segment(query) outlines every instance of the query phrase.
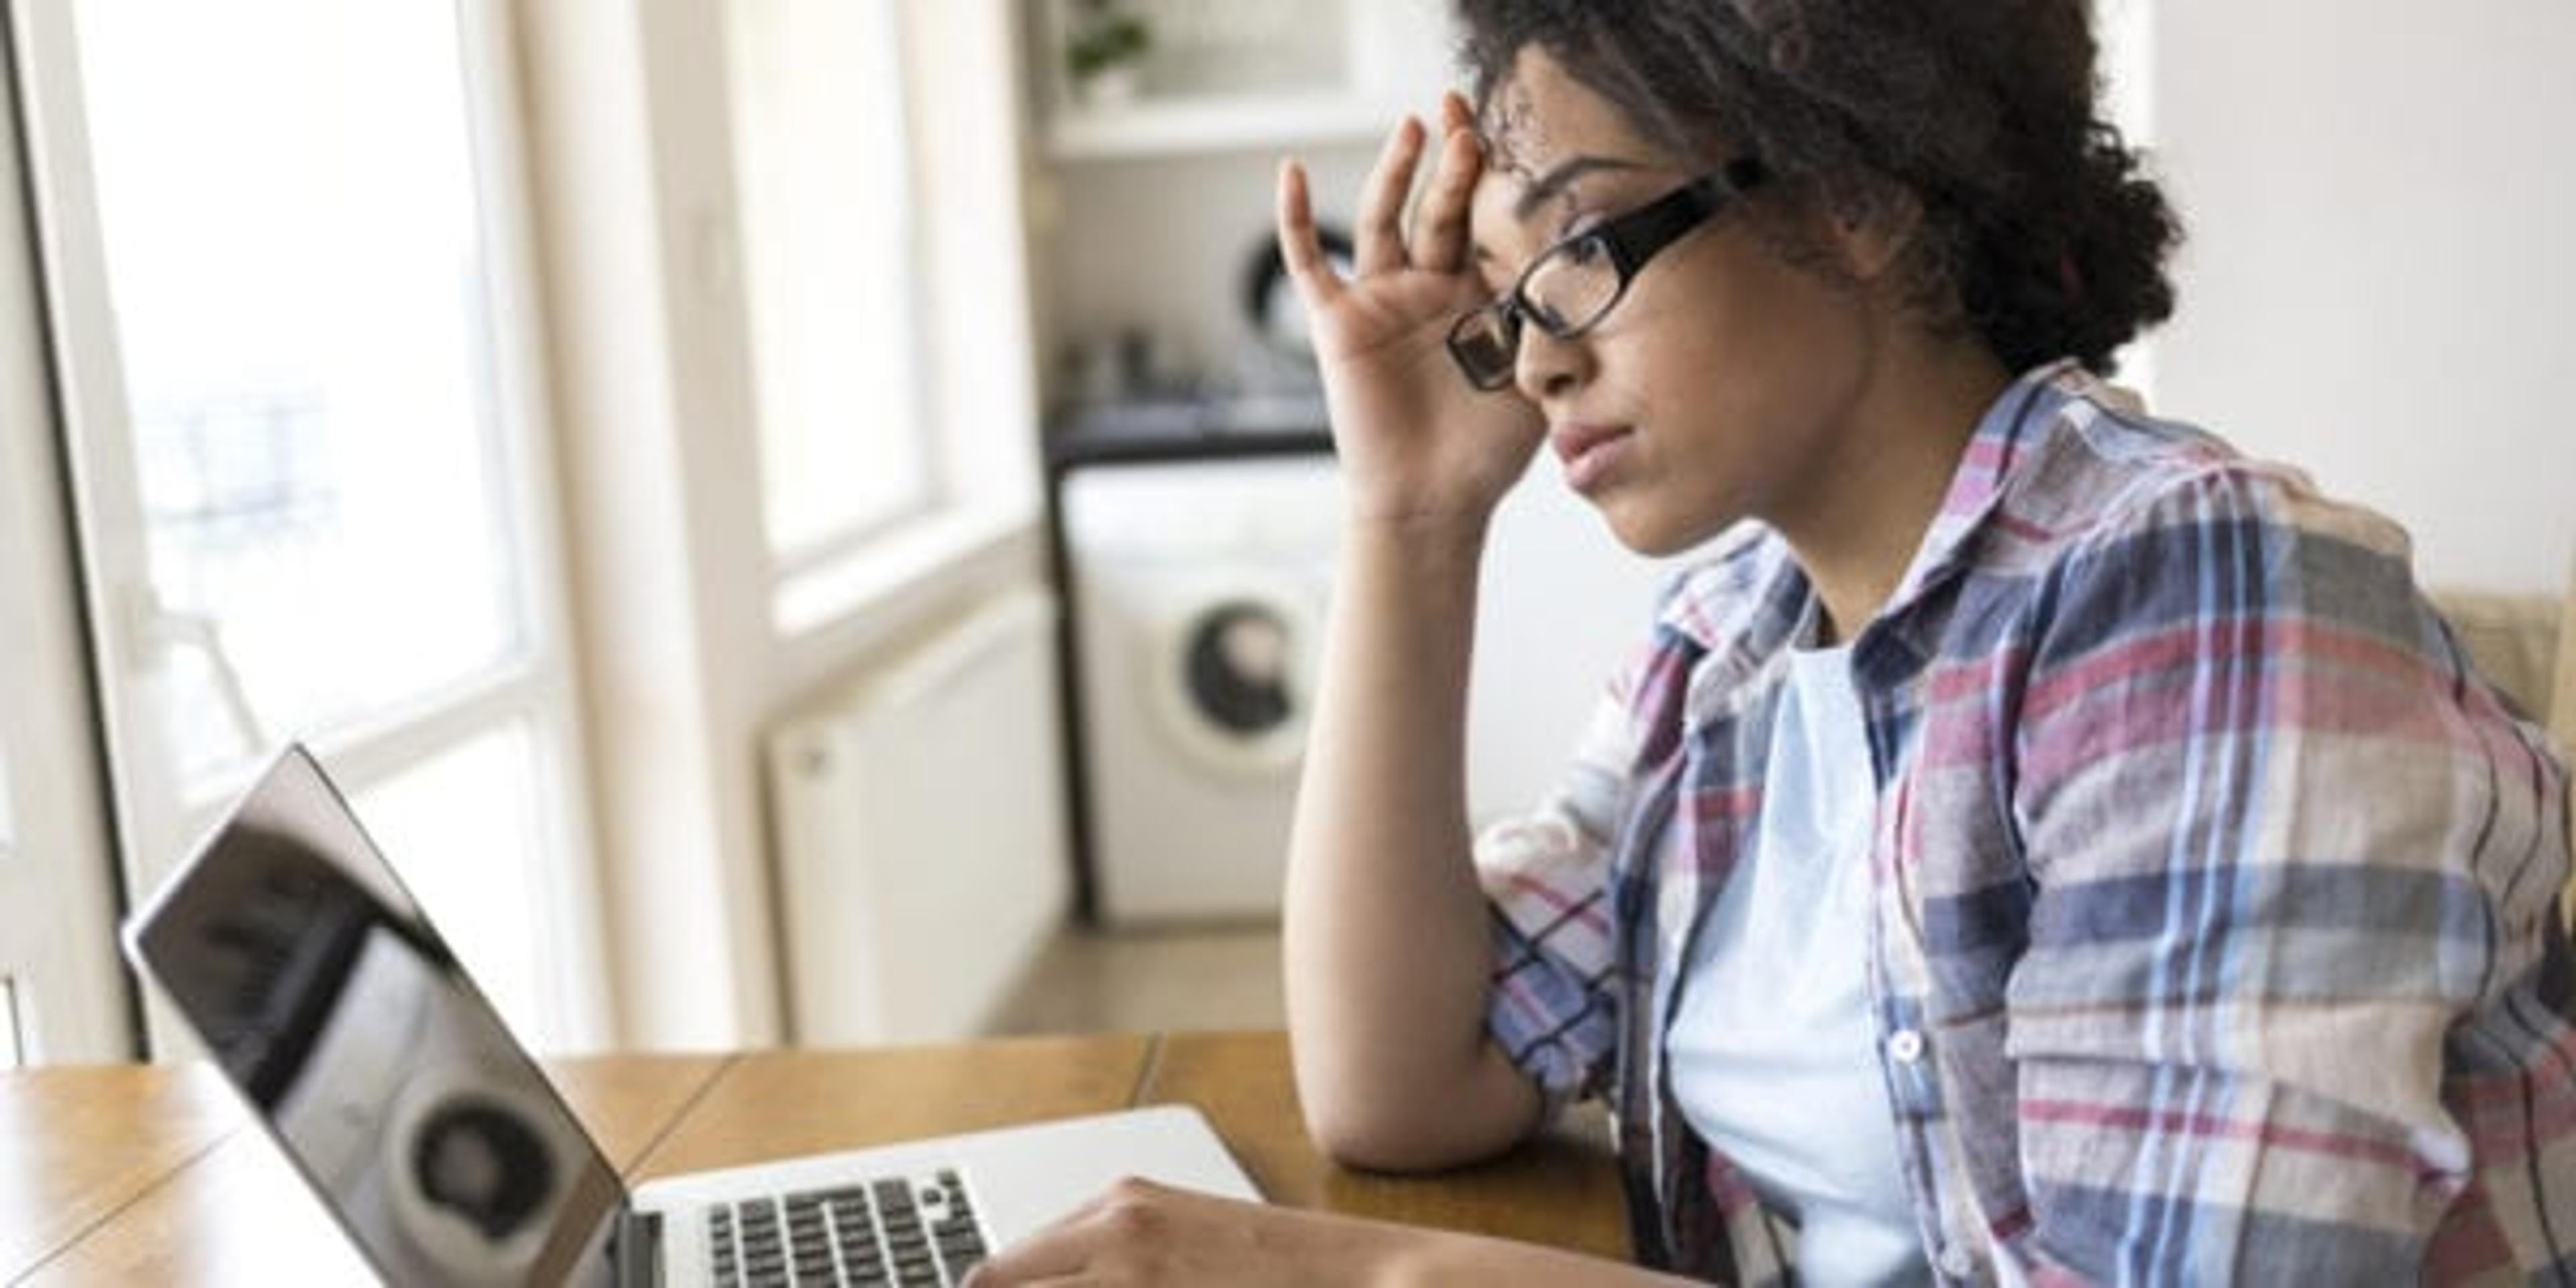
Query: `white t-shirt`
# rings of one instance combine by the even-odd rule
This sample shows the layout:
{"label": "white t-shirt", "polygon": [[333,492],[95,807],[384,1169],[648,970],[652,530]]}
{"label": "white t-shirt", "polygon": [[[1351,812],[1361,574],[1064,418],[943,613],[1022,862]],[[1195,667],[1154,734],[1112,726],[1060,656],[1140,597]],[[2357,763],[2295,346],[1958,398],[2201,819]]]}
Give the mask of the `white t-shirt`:
{"label": "white t-shirt", "polygon": [[1868,1012],[1869,856],[1875,793],[1864,719],[1851,678],[1848,648],[1793,651],[1773,732],[1756,842],[1732,873],[1695,938],[1667,1041],[1669,1067],[1679,1108],[1703,1140],[1737,1164],[1770,1206],[1797,1218],[1797,1271],[1807,1285],[1931,1283],[1931,1273],[1902,1176],[1892,1110]]}

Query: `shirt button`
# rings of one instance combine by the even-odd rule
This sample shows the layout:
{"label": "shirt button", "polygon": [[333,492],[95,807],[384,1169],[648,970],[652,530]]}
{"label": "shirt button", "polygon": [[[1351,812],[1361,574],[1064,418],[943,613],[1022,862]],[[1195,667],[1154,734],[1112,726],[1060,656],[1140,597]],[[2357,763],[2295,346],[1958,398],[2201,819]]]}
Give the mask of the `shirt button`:
{"label": "shirt button", "polygon": [[1924,1053],[1924,1039],[1919,1031],[1910,1028],[1897,1030],[1887,1038],[1886,1048],[1889,1056],[1900,1063],[1910,1065],[1919,1062]]}
{"label": "shirt button", "polygon": [[1977,1268],[1975,1257],[1964,1244],[1953,1241],[1944,1243],[1937,1254],[1937,1266],[1942,1274],[1953,1279],[1966,1279],[1971,1277]]}

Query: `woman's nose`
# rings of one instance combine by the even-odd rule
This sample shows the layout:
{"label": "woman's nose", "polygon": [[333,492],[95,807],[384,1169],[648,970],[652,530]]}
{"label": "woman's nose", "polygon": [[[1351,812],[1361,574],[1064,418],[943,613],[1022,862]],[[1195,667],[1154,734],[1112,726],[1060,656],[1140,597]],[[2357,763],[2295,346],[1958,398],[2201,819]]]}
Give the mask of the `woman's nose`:
{"label": "woman's nose", "polygon": [[1590,358],[1583,339],[1561,340],[1532,324],[1521,329],[1514,367],[1515,384],[1526,397],[1539,403],[1562,398],[1578,388],[1588,375]]}

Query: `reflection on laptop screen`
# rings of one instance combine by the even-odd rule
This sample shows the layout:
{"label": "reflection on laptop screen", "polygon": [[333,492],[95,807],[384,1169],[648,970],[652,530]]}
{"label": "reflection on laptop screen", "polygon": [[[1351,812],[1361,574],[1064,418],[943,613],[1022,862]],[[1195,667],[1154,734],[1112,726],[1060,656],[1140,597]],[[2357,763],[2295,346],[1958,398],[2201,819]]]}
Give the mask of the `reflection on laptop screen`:
{"label": "reflection on laptop screen", "polygon": [[608,1242],[626,1198],[615,1174],[451,954],[311,760],[300,749],[289,751],[130,929],[130,945],[280,1143],[390,1283],[611,1283]]}

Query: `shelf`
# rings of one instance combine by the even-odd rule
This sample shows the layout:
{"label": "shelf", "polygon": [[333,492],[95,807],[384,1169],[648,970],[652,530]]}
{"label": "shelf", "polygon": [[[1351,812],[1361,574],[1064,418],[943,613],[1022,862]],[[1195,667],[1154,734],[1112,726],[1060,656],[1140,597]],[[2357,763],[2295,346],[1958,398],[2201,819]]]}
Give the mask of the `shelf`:
{"label": "shelf", "polygon": [[1371,141],[1390,131],[1406,106],[1344,92],[1318,92],[1269,96],[1153,101],[1065,112],[1050,123],[1047,138],[1048,154],[1063,161],[1121,159]]}

